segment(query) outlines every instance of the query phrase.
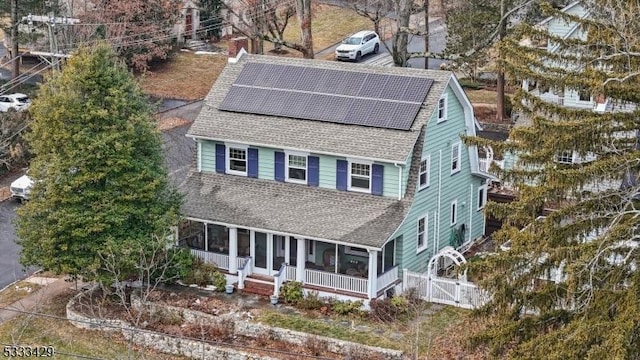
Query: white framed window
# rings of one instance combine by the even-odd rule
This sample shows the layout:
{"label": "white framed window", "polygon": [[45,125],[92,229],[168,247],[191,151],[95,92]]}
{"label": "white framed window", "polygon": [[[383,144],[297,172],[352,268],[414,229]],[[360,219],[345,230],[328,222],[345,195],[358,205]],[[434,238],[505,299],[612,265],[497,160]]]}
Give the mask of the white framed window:
{"label": "white framed window", "polygon": [[487,185],[483,185],[478,188],[478,199],[477,203],[478,207],[477,209],[479,210],[483,209],[486,203],[487,199]]}
{"label": "white framed window", "polygon": [[448,110],[447,112],[448,98],[447,94],[445,94],[439,99],[438,104],[438,110],[437,108],[438,116],[438,122],[441,122],[447,120]]}
{"label": "white framed window", "polygon": [[226,163],[227,173],[237,175],[247,176],[248,161],[247,158],[247,148],[249,147],[243,145],[225,144],[227,150]]}
{"label": "white framed window", "polygon": [[351,161],[350,159],[349,163],[348,186],[348,190],[362,192],[371,193],[371,163],[368,163],[360,161]]}
{"label": "white framed window", "polygon": [[451,204],[450,210],[451,208],[450,214],[451,218],[450,219],[450,225],[452,226],[456,224],[457,222],[457,214],[458,210],[457,205],[457,200],[454,200]]}
{"label": "white framed window", "polygon": [[428,230],[428,217],[426,214],[424,217],[418,218],[417,223],[417,253],[421,252],[427,248]]}
{"label": "white framed window", "polygon": [[567,164],[573,164],[574,162],[573,151],[563,151],[557,155],[556,156],[556,160],[558,163]]}
{"label": "white framed window", "polygon": [[459,172],[461,168],[461,142],[457,142],[452,145],[451,150],[451,173],[453,174]]}
{"label": "white framed window", "polygon": [[307,184],[308,176],[308,154],[301,153],[285,152],[286,162],[285,181],[295,183]]}
{"label": "white framed window", "polygon": [[369,255],[368,251],[365,249],[356,247],[346,246],[345,247],[345,254],[360,256],[364,257],[368,257]]}
{"label": "white framed window", "polygon": [[420,165],[419,174],[419,189],[425,188],[429,186],[430,182],[430,155],[426,155],[421,161]]}

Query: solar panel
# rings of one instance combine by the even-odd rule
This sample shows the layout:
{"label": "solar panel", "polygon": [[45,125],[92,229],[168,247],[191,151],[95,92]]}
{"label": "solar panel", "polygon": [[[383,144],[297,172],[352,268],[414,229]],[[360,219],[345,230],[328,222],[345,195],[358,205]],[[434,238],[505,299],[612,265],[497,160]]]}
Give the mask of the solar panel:
{"label": "solar panel", "polygon": [[312,120],[403,130],[409,130],[433,82],[431,79],[387,74],[376,74],[353,71],[260,63],[246,63],[219,107],[220,110]]}

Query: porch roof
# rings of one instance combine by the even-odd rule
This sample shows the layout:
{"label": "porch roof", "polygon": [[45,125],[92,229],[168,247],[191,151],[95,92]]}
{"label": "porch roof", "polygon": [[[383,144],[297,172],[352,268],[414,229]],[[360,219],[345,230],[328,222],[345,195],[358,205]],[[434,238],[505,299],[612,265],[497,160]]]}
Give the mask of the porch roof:
{"label": "porch roof", "polygon": [[183,214],[188,217],[274,231],[343,242],[358,245],[381,248],[385,242],[400,225],[411,204],[410,200],[399,200],[385,197],[283,183],[278,182],[212,173],[204,173],[192,172],[182,188],[185,195]]}

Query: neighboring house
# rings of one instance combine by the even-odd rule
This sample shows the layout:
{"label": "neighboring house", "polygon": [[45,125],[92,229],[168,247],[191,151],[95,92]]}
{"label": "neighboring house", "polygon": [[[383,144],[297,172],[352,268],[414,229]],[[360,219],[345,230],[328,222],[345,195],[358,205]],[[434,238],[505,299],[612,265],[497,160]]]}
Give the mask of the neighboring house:
{"label": "neighboring house", "polygon": [[[545,101],[558,104],[564,107],[576,109],[590,109],[595,112],[603,113],[608,112],[631,111],[635,109],[634,104],[625,104],[613,99],[601,97],[593,97],[588,89],[583,90],[564,88],[555,88],[551,86],[542,86],[534,81],[523,80],[522,86],[525,91],[540,98]],[[578,23],[555,17],[550,17],[540,22],[537,26],[555,36],[564,39],[585,39],[587,35]],[[556,162],[569,165],[586,163],[596,159],[595,153],[582,156],[572,149],[568,149],[556,155]],[[599,191],[620,187],[621,179],[602,180],[592,184],[585,184],[582,189],[592,191]],[[581,1],[574,1],[560,11],[578,18],[587,18],[590,14],[582,5]],[[506,169],[511,169],[518,166],[518,155],[511,153],[505,153],[502,165]],[[529,45],[543,48],[552,53],[561,51],[560,45],[550,40],[539,44],[529,43]],[[525,126],[530,124],[530,120],[521,115],[517,120],[515,126]],[[630,136],[635,137],[636,133],[621,133],[617,136]]]}
{"label": "neighboring house", "polygon": [[[206,98],[201,112],[187,134],[197,142],[195,166],[182,189],[185,194],[183,214],[188,221],[180,226],[179,238],[182,245],[189,246],[194,254],[226,271],[230,279],[242,288],[248,273],[273,286],[276,292],[283,281],[299,280],[307,290],[317,290],[323,295],[337,295],[368,299],[379,298],[402,282],[402,269],[425,272],[430,258],[445,246],[464,248],[483,236],[487,175],[479,171],[477,150],[462,143],[460,135],[475,135],[476,131],[472,107],[452,72],[402,68],[376,67],[336,62],[252,55],[242,50],[224,69]],[[231,44],[230,55],[236,54],[236,45]]]}

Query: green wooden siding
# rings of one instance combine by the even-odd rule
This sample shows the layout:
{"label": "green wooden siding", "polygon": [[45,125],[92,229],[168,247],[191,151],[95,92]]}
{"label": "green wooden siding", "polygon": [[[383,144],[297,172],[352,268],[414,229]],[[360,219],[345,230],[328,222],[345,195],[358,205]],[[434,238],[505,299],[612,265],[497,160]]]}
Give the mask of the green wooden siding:
{"label": "green wooden siding", "polygon": [[386,164],[376,163],[384,166],[383,175],[383,196],[387,197],[398,198],[399,182],[399,168],[392,164]]}
{"label": "green wooden siding", "polygon": [[215,171],[215,142],[206,140],[199,140],[201,143],[201,152],[200,156],[201,166],[202,171],[206,171],[213,172]]}
{"label": "green wooden siding", "polygon": [[[452,231],[465,224],[466,230],[463,242],[479,237],[484,233],[482,211],[477,211],[477,188],[483,184],[483,179],[471,174],[469,148],[461,146],[460,171],[451,175],[451,163],[452,143],[461,142],[460,135],[465,133],[466,129],[463,107],[451,88],[447,86],[447,120],[437,123],[437,112],[433,113],[426,129],[425,143],[423,147],[423,156],[430,155],[430,185],[422,190],[417,191],[410,211],[397,233],[403,236],[402,246],[398,253],[402,256],[402,267],[414,271],[426,271],[428,261],[433,254],[449,244]],[[427,219],[426,239],[427,247],[417,254],[417,220],[425,215]],[[452,227],[450,213],[451,203],[457,199],[457,223]],[[440,208],[437,207],[440,193]]]}
{"label": "green wooden siding", "polygon": [[336,158],[324,155],[319,155],[319,187],[331,189],[336,189]]}

